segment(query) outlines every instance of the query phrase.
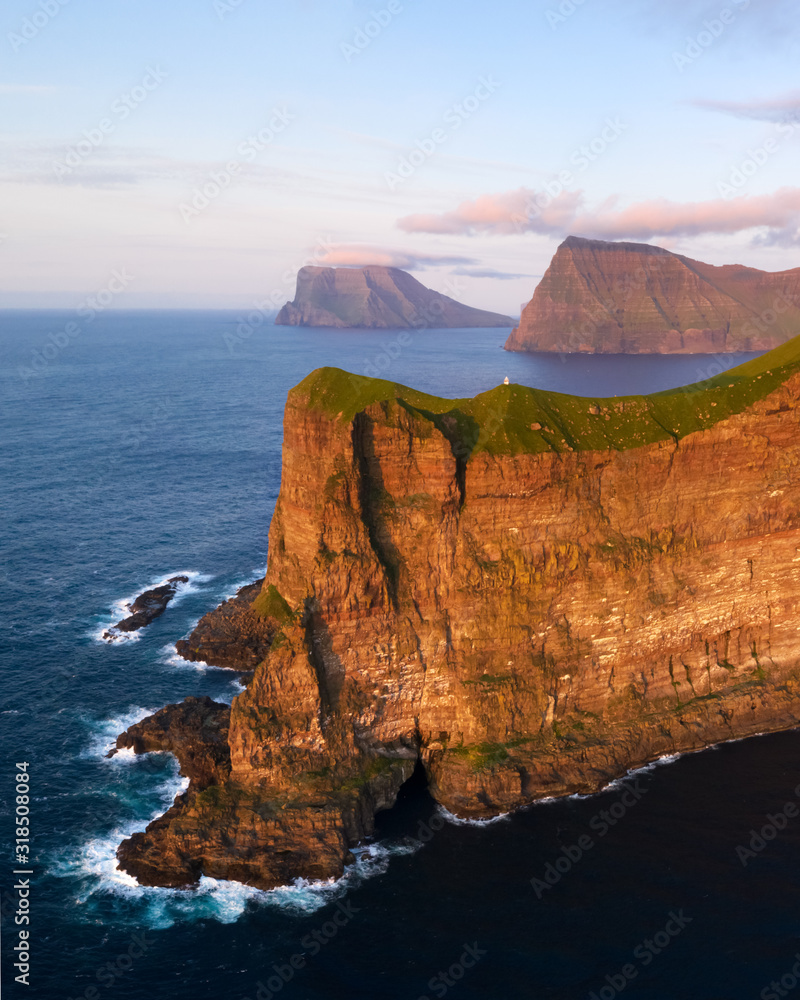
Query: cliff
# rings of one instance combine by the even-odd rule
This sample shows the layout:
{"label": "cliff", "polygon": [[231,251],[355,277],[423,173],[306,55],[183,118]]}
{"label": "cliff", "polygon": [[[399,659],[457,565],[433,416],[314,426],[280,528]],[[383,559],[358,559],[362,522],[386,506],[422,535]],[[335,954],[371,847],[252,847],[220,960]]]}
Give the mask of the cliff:
{"label": "cliff", "polygon": [[360,268],[341,268],[305,266],[298,273],[295,299],[282,308],[276,319],[277,325],[370,328],[377,329],[420,328],[511,327],[514,321],[509,317],[466,306],[449,297],[427,288],[409,274],[394,267],[372,266]]}
{"label": "cliff", "polygon": [[[316,370],[288,394],[281,488],[270,530],[268,572],[252,609],[278,631],[248,687],[231,706],[224,767],[193,768],[189,790],[166,815],[120,847],[120,865],[146,884],[189,885],[202,873],[268,888],[297,878],[338,876],[357,842],[372,832],[375,811],[389,806],[419,761],[436,800],[461,817],[490,817],[546,796],[590,791],[658,756],[798,723],[800,702],[800,339],[698,386],[651,395],[592,400],[506,384],[471,399],[447,400],[333,369]],[[216,762],[222,722],[215,716],[209,754]]]}
{"label": "cliff", "polygon": [[580,353],[710,353],[769,350],[800,334],[800,268],[774,274],[739,265],[711,266],[647,244],[603,242],[570,236],[562,243],[505,346],[508,351]]}

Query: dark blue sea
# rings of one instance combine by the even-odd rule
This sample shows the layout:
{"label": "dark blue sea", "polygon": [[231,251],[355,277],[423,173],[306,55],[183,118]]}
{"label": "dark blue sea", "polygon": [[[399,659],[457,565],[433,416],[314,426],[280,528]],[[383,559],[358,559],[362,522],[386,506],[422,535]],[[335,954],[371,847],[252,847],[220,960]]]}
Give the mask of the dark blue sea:
{"label": "dark blue sea", "polygon": [[[2,522],[2,752],[0,756],[3,997],[99,1000],[412,1000],[446,996],[456,1000],[609,1000],[616,995],[654,1000],[740,1000],[800,995],[800,809],[800,735],[795,731],[743,741],[650,766],[596,796],[548,802],[488,824],[457,823],[437,812],[422,786],[410,786],[340,883],[295,885],[267,893],[206,879],[195,892],[141,888],[115,868],[115,846],[166,808],[183,784],[169,755],[103,757],[118,733],[153,710],[192,694],[230,701],[241,690],[231,673],[179,661],[173,646],[205,612],[264,572],[270,518],[279,488],[283,404],[288,389],[321,364],[374,373],[441,395],[464,397],[510,381],[593,396],[655,390],[705,378],[719,370],[719,359],[704,357],[547,357],[504,353],[504,330],[420,331],[405,345],[392,333],[282,329],[263,323],[248,336],[237,335],[238,314],[201,312],[105,313],[65,334],[70,313],[0,313]],[[29,764],[32,856],[30,987],[15,982],[13,947],[17,940],[12,811],[18,762]],[[109,645],[97,640],[125,599],[178,572],[191,580],[161,618],[130,642]]]}

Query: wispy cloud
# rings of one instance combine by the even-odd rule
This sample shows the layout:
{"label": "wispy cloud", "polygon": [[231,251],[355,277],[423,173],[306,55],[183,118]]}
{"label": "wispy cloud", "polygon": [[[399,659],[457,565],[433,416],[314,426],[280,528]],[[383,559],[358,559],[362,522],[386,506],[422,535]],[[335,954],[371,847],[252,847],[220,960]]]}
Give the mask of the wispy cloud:
{"label": "wispy cloud", "polygon": [[39,95],[48,95],[56,92],[57,88],[53,86],[43,85],[17,84],[7,84],[0,84],[0,96],[5,96],[26,94]]}
{"label": "wispy cloud", "polygon": [[425,270],[432,267],[478,264],[475,258],[463,256],[428,254],[418,254],[411,251],[365,244],[341,244],[320,258],[320,264],[327,266],[360,267],[370,265],[378,265],[399,268],[405,270]]}
{"label": "wispy cloud", "polygon": [[594,209],[586,210],[583,192],[568,192],[552,200],[547,194],[524,188],[511,192],[483,196],[460,204],[454,211],[438,214],[408,216],[398,220],[398,227],[407,232],[456,235],[537,233],[563,236],[571,233],[603,239],[651,239],[658,236],[688,237],[706,234],[727,234],[762,229],[759,240],[790,245],[800,242],[800,189],[787,187],[769,195],[680,203],[661,198],[639,202],[617,209],[618,199],[613,197]]}
{"label": "wispy cloud", "polygon": [[542,277],[539,275],[535,275],[503,271],[491,268],[480,268],[458,267],[453,270],[453,274],[475,278],[489,278],[495,280],[533,279]]}
{"label": "wispy cloud", "polygon": [[758,101],[729,101],[698,99],[691,102],[695,106],[708,110],[724,113],[738,118],[777,123],[782,122],[800,122],[800,91],[795,91],[775,98]]}

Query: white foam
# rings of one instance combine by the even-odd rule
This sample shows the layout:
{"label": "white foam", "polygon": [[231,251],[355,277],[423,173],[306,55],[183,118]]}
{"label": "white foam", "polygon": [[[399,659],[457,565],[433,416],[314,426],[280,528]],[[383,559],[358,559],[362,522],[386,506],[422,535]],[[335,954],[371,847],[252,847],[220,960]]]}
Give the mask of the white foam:
{"label": "white foam", "polygon": [[252,576],[234,583],[231,585],[231,589],[226,588],[220,592],[220,600],[228,600],[236,596],[240,590],[244,587],[250,586],[263,579],[266,574],[266,568],[254,569]]}
{"label": "white foam", "polygon": [[450,813],[445,807],[438,805],[437,812],[449,823],[458,826],[486,827],[501,822],[509,821],[511,813],[503,813],[496,816],[484,819],[474,819],[459,817]]}
{"label": "white foam", "polygon": [[173,577],[184,576],[188,578],[188,583],[179,582],[176,586],[175,593],[167,607],[171,607],[177,604],[188,595],[202,590],[201,584],[211,581],[213,576],[190,570],[182,570],[169,573],[159,579],[153,580],[138,589],[130,596],[119,599],[112,604],[107,620],[88,634],[93,640],[109,644],[119,644],[136,641],[140,636],[142,629],[131,632],[116,632],[112,626],[129,615],[131,606],[138,596],[145,592],[167,584]]}
{"label": "white foam", "polygon": [[[105,836],[94,838],[56,863],[52,873],[60,877],[79,876],[83,882],[75,900],[78,904],[91,906],[94,897],[117,897],[125,905],[126,916],[156,929],[168,928],[178,921],[212,919],[225,924],[235,923],[249,906],[273,907],[293,914],[311,914],[351,892],[366,880],[386,872],[393,857],[416,853],[422,845],[418,843],[368,843],[352,850],[355,861],[346,867],[342,878],[313,881],[297,878],[292,884],[269,890],[261,890],[239,883],[203,876],[196,887],[187,890],[141,886],[136,880],[118,867],[116,852],[120,842],[149,823],[139,820],[116,828]],[[159,791],[164,800],[158,816],[187,785],[182,779],[170,779]],[[131,903],[137,912],[130,916]]]}
{"label": "white foam", "polygon": [[[117,715],[98,720],[94,717],[81,716],[81,721],[86,722],[93,731],[88,747],[79,755],[82,757],[104,757],[114,747],[117,737],[131,726],[154,714],[159,709],[153,708],[136,707],[132,707]],[[121,752],[109,759],[114,762]]]}
{"label": "white foam", "polygon": [[[600,791],[612,790],[623,787],[628,779],[637,774],[650,773],[660,767],[674,763],[687,753],[701,751],[687,751],[683,753],[669,754],[663,755],[655,760],[641,766],[629,769],[623,776],[613,780],[601,788]],[[700,748],[703,750],[708,748]]]}

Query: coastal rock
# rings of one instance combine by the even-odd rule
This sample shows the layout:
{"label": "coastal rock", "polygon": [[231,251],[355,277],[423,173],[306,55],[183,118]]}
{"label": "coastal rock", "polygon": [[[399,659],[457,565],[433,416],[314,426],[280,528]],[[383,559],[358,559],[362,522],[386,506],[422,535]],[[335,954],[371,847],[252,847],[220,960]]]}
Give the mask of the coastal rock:
{"label": "coastal rock", "polygon": [[146,591],[139,595],[128,607],[131,614],[103,633],[103,638],[112,642],[121,633],[133,632],[145,627],[162,615],[175,595],[180,584],[189,582],[189,578],[185,576],[176,576],[170,578],[165,584]]}
{"label": "coastal rock", "polygon": [[120,852],[121,866],[149,884],[186,884],[203,873],[269,888],[297,877],[338,876],[358,840],[371,832],[375,810],[390,806],[418,761],[424,767],[432,796],[455,815],[485,819],[546,796],[595,791],[628,770],[658,757],[798,724],[800,700],[800,339],[700,385],[647,396],[591,400],[505,384],[470,400],[452,401],[328,368],[313,373],[290,392],[286,407],[281,490],[270,529],[268,571],[258,599],[282,624],[246,691],[232,702],[229,727],[230,777],[177,805]]}
{"label": "coastal rock", "polygon": [[193,662],[204,662],[210,665],[242,671],[252,671],[266,656],[274,636],[281,626],[275,617],[261,615],[252,605],[263,588],[263,579],[239,589],[235,596],[202,617],[188,638],[176,642],[176,650],[183,658]]}
{"label": "coastal rock", "polygon": [[282,308],[275,321],[279,325],[345,328],[349,327],[379,329],[414,328],[511,327],[514,323],[510,317],[466,306],[447,296],[427,288],[409,274],[397,268],[373,265],[361,268],[303,267],[298,273],[295,299]]}
{"label": "coastal rock", "polygon": [[505,346],[510,351],[575,353],[664,354],[716,353],[770,350],[800,333],[800,268],[774,274],[739,265],[711,266],[648,244],[607,242],[570,236],[562,243]]}
{"label": "coastal rock", "polygon": [[188,697],[182,703],[168,706],[130,727],[117,737],[115,747],[107,756],[111,757],[121,749],[130,748],[137,754],[152,752],[170,752],[178,759],[182,774],[202,788],[221,783],[230,776],[230,754],[228,740],[230,706],[215,702],[207,697]]}

